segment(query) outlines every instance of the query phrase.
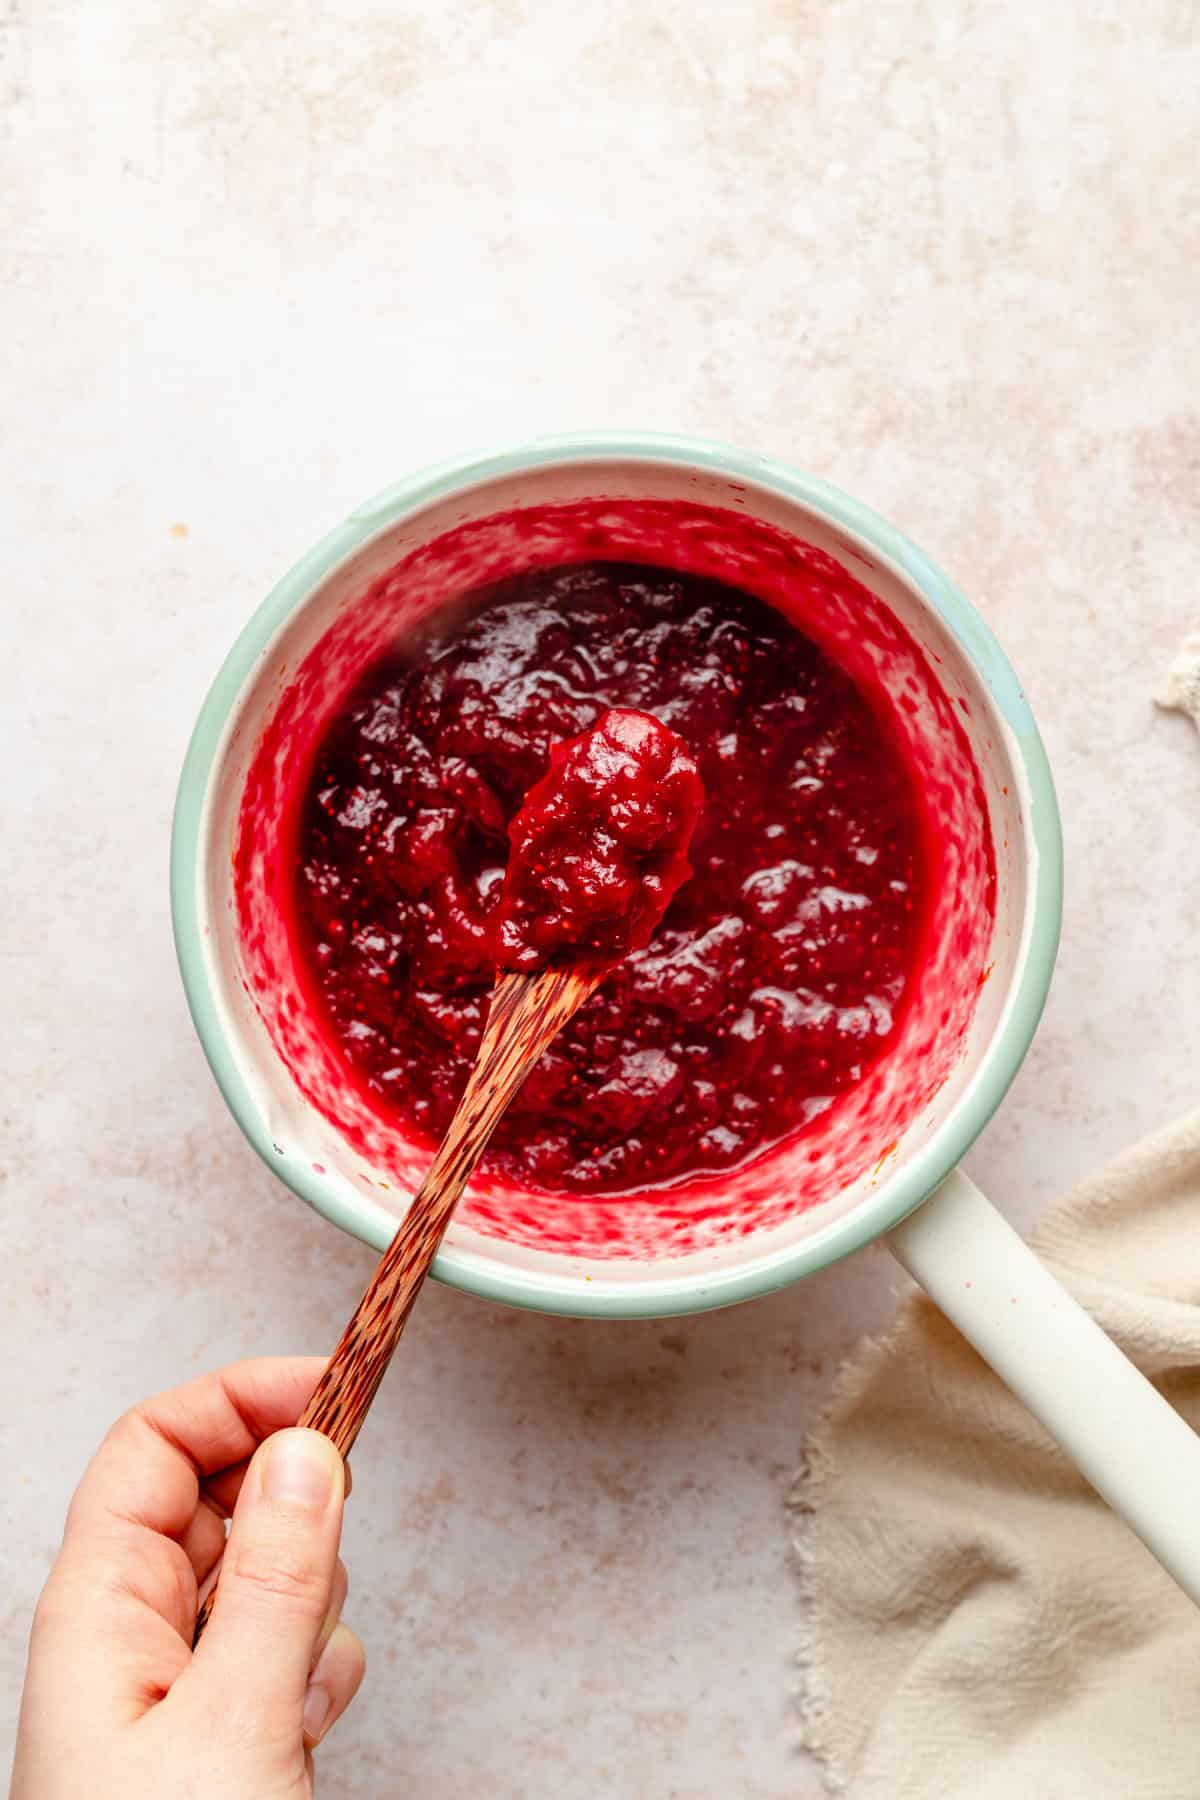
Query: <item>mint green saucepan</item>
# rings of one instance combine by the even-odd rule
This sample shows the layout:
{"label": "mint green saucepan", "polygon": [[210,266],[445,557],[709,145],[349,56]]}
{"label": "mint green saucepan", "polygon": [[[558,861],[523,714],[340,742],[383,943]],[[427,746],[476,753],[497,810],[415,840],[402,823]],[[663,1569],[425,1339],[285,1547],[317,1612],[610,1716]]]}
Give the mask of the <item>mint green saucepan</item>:
{"label": "mint green saucepan", "polygon": [[[854,574],[864,623],[840,619],[848,658],[897,631],[916,661],[895,677],[877,656],[882,682],[942,759],[935,789],[995,851],[995,906],[984,922],[986,961],[966,992],[952,946],[982,927],[959,914],[972,903],[970,874],[944,867],[945,955],[925,974],[961,996],[896,1045],[871,1091],[835,1116],[816,1152],[807,1134],[770,1152],[748,1173],[708,1183],[695,1218],[712,1219],[721,1186],[745,1229],[700,1228],[676,1239],[657,1230],[654,1196],[630,1197],[626,1238],[606,1251],[582,1229],[578,1248],[540,1244],[518,1195],[506,1214],[466,1199],[434,1267],[440,1279],[486,1298],[543,1311],[601,1318],[666,1316],[728,1305],[779,1289],[881,1237],[1192,1596],[1200,1594],[1200,1441],[1051,1277],[957,1166],[1007,1091],[1033,1035],[1049,985],[1061,918],[1061,845],[1054,790],[1038,733],[1010,665],[969,602],[913,544],[869,509],[817,479],[746,452],[678,438],[604,434],[550,440],[421,472],[368,502],[318,544],[273,590],[230,651],[199,716],[180,783],[172,851],[172,899],[178,953],[192,1014],[217,1081],[239,1124],[263,1160],[316,1212],[379,1249],[388,1241],[425,1153],[316,1079],[305,1060],[314,1041],[281,933],[272,947],[271,883],[278,885],[287,836],[269,812],[362,659],[381,647],[380,596],[393,605],[392,634],[403,631],[408,594],[423,611],[526,557],[555,561],[555,520],[587,503],[610,535],[608,553],[654,561],[650,537],[622,540],[622,519],[690,511],[692,567],[719,568],[724,528],[802,547],[797,557]],[[244,832],[250,786],[257,795],[262,894],[246,909]],[[749,563],[745,585],[772,597]]]}

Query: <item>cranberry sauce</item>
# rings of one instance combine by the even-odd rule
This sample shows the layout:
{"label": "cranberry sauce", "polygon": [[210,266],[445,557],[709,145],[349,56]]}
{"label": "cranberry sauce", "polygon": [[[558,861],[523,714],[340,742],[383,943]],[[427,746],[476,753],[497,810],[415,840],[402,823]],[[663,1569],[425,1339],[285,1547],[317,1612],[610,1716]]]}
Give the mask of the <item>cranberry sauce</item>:
{"label": "cranberry sauce", "polygon": [[529,792],[508,830],[510,854],[492,933],[496,964],[508,968],[535,969],[557,958],[615,961],[648,942],[673,895],[692,872],[685,856],[704,798],[697,766],[678,736],[651,716],[632,710],[612,710],[587,732],[551,749],[549,771]]}
{"label": "cranberry sauce", "polygon": [[[402,1119],[433,1142],[447,1126],[478,1047],[496,963],[497,940],[546,951],[501,901],[512,824],[519,857],[535,832],[553,747],[586,731],[611,708],[638,709],[678,735],[698,768],[705,798],[689,852],[693,876],[678,888],[651,942],[630,952],[538,1063],[498,1129],[484,1165],[536,1189],[613,1193],[735,1165],[815,1119],[876,1060],[894,1035],[918,946],[923,878],[917,808],[904,761],[856,687],[814,644],[764,603],[716,581],[645,566],[596,563],[514,577],[471,595],[455,621],[370,669],[319,747],[302,810],[295,901],[300,945],[335,1039],[358,1076]],[[683,761],[673,810],[681,859],[692,797]]]}

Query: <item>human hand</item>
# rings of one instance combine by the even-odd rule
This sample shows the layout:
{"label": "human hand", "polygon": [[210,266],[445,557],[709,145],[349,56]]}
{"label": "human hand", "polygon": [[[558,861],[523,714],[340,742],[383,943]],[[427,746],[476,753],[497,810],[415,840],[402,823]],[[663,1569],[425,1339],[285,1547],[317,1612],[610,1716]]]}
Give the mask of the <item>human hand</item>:
{"label": "human hand", "polygon": [[[10,1800],[169,1800],[173,1797],[221,1795],[221,1800],[307,1800],[313,1791],[312,1748],[346,1708],[364,1673],[363,1645],[339,1620],[348,1585],[338,1554],[345,1484],[342,1460],[330,1441],[311,1431],[287,1430],[311,1395],[324,1365],[319,1358],[244,1361],[136,1406],[113,1427],[87,1470],[69,1508],[64,1541],[35,1613]],[[217,1605],[197,1650],[191,1649],[199,1592],[224,1552]],[[228,1546],[223,1521],[233,1513]]]}

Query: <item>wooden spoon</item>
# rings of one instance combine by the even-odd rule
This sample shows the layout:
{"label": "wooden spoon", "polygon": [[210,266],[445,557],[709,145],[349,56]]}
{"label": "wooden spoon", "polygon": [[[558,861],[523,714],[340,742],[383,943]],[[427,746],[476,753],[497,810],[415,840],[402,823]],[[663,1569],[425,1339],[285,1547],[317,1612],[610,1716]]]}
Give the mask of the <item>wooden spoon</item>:
{"label": "wooden spoon", "polygon": [[[458,1201],[502,1115],[535,1061],[605,977],[608,964],[557,965],[532,974],[498,973],[481,1047],[464,1093],[431,1166],[340,1339],[297,1425],[323,1432],[346,1458],[358,1435]],[[217,1590],[215,1580],[197,1615],[193,1644],[197,1644],[212,1612]]]}

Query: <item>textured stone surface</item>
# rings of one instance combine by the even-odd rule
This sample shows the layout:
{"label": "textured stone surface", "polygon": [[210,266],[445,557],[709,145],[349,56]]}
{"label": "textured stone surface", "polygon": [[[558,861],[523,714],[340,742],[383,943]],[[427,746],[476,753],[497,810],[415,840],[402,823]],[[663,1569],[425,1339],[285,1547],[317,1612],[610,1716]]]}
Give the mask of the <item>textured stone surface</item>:
{"label": "textured stone surface", "polygon": [[[169,944],[165,857],[174,784],[192,718],[225,647],[277,574],[356,501],[423,460],[540,430],[621,423],[721,435],[792,458],[858,492],[911,531],[982,606],[1024,675],[1060,780],[1068,847],[1068,912],[1060,973],[1037,1048],[971,1166],[1021,1224],[1079,1174],[1192,1100],[1200,967],[1200,755],[1186,719],[1154,713],[1149,696],[1197,612],[1199,221],[1194,150],[1200,35],[1189,0],[995,9],[978,3],[562,4],[219,0],[193,10],[138,0],[10,0],[0,20],[5,540],[3,983],[6,1459],[1,1724],[12,1728],[25,1627],[74,1477],[110,1416],[139,1394],[241,1353],[327,1346],[357,1294],[370,1259],[302,1211],[259,1166],[227,1118],[190,1030]],[[790,1661],[797,1613],[780,1504],[807,1425],[845,1348],[888,1316],[900,1278],[878,1250],[758,1306],[676,1325],[585,1326],[506,1314],[437,1289],[427,1295],[362,1445],[347,1539],[353,1618],[370,1647],[368,1688],[321,1758],[331,1797],[816,1795],[817,1776],[795,1753]]]}

